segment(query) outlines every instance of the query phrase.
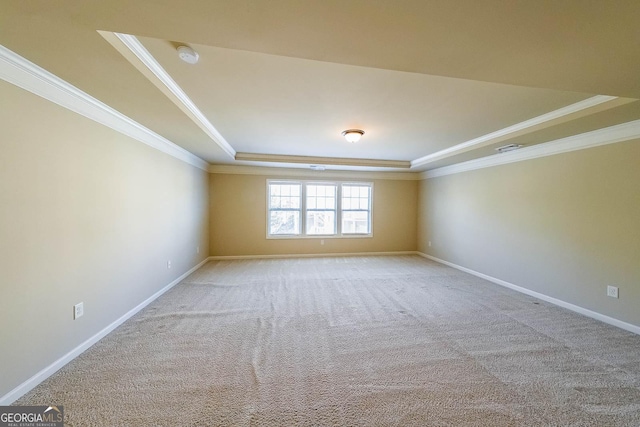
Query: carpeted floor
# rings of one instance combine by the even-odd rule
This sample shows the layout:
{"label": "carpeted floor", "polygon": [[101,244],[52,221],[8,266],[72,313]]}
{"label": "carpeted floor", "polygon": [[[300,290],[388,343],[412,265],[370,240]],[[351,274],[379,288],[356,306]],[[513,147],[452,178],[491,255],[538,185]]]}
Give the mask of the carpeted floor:
{"label": "carpeted floor", "polygon": [[28,394],[15,404],[63,403],[68,426],[562,426],[640,426],[640,337],[416,256],[395,256],[210,262]]}

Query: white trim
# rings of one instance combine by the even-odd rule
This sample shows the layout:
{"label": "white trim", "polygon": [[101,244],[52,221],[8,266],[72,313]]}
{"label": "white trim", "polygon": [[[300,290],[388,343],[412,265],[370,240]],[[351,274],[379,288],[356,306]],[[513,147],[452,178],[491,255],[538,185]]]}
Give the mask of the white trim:
{"label": "white trim", "polygon": [[438,258],[418,251],[417,254],[423,257],[448,266],[486,280],[501,286],[509,288],[516,291],[567,309],[617,327],[639,335],[640,335],[640,326],[634,325],[611,317],[561,300],[505,281]]}
{"label": "white trim", "polygon": [[187,163],[204,170],[208,169],[208,163],[158,134],[154,132],[44,69],[13,52],[0,44],[0,78],[21,88],[119,132]]}
{"label": "white trim", "polygon": [[370,159],[356,158],[328,157],[310,156],[288,155],[262,154],[254,153],[237,152],[234,160],[241,161],[271,162],[280,163],[296,163],[322,165],[367,167],[386,168],[409,169],[411,165],[410,161],[398,160]]}
{"label": "white trim", "polygon": [[[6,81],[119,132],[196,167],[214,173],[256,174],[283,175],[281,167],[269,172],[263,171],[271,168],[252,168],[247,170],[244,166],[211,165],[193,154],[42,68],[0,45],[0,78]],[[361,172],[364,179],[394,179],[417,180],[518,161],[632,139],[640,136],[637,127],[631,126],[631,134],[621,139],[593,143],[585,142],[581,144],[570,140],[585,136],[607,138],[607,134],[627,125],[634,125],[636,121],[521,149],[510,153],[504,153],[498,158],[491,156],[421,173],[409,172],[312,171],[316,174],[358,178]],[[236,152],[207,120],[188,97],[140,43],[135,37],[122,34],[114,33],[164,84],[200,122],[210,136],[226,153],[235,158]],[[608,102],[623,102],[622,98],[596,96],[580,102],[433,154],[411,161],[411,168],[433,161],[438,154],[450,155],[453,151],[462,150],[471,146],[478,148],[478,144],[534,126]],[[384,167],[402,167],[409,162],[376,160],[384,163]],[[286,176],[305,175],[311,171],[291,169]],[[570,143],[566,149],[547,145],[561,142]],[[355,162],[366,162],[370,160],[346,159]],[[299,156],[294,156],[300,161],[307,160]]]}
{"label": "white trim", "polygon": [[332,170],[316,171],[305,168],[281,168],[253,166],[227,165],[211,165],[208,169],[209,173],[216,174],[245,175],[255,175],[285,177],[300,177],[318,179],[364,179],[395,180],[418,180],[422,179],[418,172],[383,172],[361,171],[352,171]]}
{"label": "white trim", "polygon": [[[414,168],[451,156],[467,151],[485,146],[510,138],[547,127],[569,119],[568,116],[590,109],[602,104],[617,100],[626,101],[614,96],[597,95],[592,97],[530,119],[499,130],[473,139],[422,157],[411,161],[411,167]],[[576,119],[575,115],[572,119]]]}
{"label": "white trim", "polygon": [[633,121],[563,138],[557,140],[520,149],[443,167],[420,173],[421,179],[427,179],[479,169],[512,163],[579,150],[640,138],[640,120]]}
{"label": "white trim", "polygon": [[146,299],[113,322],[54,362],[37,373],[0,398],[0,405],[9,405],[45,380],[85,351],[119,326],[184,279],[203,265],[210,260],[207,258]]}
{"label": "white trim", "polygon": [[189,117],[226,153],[232,158],[235,158],[236,152],[233,148],[210,122],[202,112],[182,89],[135,36],[126,34],[117,33],[113,33],[155,76],[177,99],[182,105],[190,113]]}
{"label": "white trim", "polygon": [[207,259],[213,261],[234,260],[272,259],[284,259],[307,258],[341,257],[355,257],[378,256],[390,256],[413,255],[418,255],[418,252],[414,251],[392,251],[388,252],[362,252],[340,253],[294,254],[257,255],[245,255],[223,256],[211,256]]}

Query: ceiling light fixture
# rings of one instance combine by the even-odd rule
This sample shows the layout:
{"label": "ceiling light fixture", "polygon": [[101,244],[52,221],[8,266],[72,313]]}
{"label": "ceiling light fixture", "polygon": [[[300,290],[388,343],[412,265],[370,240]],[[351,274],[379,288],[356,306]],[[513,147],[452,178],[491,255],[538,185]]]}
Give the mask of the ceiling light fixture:
{"label": "ceiling light fixture", "polygon": [[199,54],[195,50],[190,47],[182,45],[182,46],[177,47],[178,56],[185,62],[191,64],[196,64],[199,59]]}
{"label": "ceiling light fixture", "polygon": [[354,143],[358,142],[364,133],[364,131],[357,129],[349,129],[347,130],[346,130],[341,133],[349,143]]}

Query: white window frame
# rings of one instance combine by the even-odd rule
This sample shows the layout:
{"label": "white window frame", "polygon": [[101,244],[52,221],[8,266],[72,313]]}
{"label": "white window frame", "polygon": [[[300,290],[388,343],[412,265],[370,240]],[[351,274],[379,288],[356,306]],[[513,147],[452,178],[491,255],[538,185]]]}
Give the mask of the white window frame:
{"label": "white window frame", "polygon": [[[340,193],[339,185],[333,182],[316,182],[308,181],[302,184],[304,200],[303,205],[303,214],[304,218],[303,223],[304,227],[303,230],[305,236],[310,237],[319,237],[317,236],[328,237],[338,235],[339,227],[338,220],[339,216],[338,211],[339,207],[338,196]],[[322,209],[317,207],[311,208],[307,205],[309,196],[307,187],[308,185],[331,187],[335,188],[334,195],[334,208],[330,209],[326,208]],[[309,224],[307,222],[308,216],[308,212],[326,212],[330,211],[334,212],[334,217],[333,226],[335,233],[324,234],[318,233],[312,234],[308,234],[308,228]]]}
{"label": "white window frame", "polygon": [[[372,184],[368,183],[364,185],[360,183],[355,183],[345,182],[340,184],[340,190],[339,194],[340,200],[340,230],[343,236],[353,236],[368,235],[372,233],[373,222],[372,215],[372,204],[373,188]],[[360,208],[356,209],[352,208],[346,209],[342,206],[343,190],[343,186],[369,187],[368,201],[368,205],[366,209],[362,209]],[[368,212],[368,233],[359,233],[355,232],[351,233],[345,233],[342,228],[343,224],[343,217],[342,215],[344,211],[351,212]]]}
{"label": "white window frame", "polygon": [[[304,212],[304,201],[303,203],[304,195],[303,193],[304,189],[304,185],[299,182],[294,181],[274,180],[269,180],[268,182],[266,194],[267,220],[267,233],[269,236],[281,238],[289,238],[298,237],[305,234],[305,226],[303,218]],[[300,196],[299,208],[271,208],[271,200],[270,185],[275,184],[296,186],[300,186]],[[269,234],[270,230],[271,211],[298,212],[299,216],[298,227],[297,233],[291,234]]]}
{"label": "white window frame", "polygon": [[[266,239],[322,239],[345,238],[369,238],[373,237],[373,208],[374,186],[373,182],[361,181],[301,180],[273,179],[266,179]],[[297,185],[301,185],[300,227],[300,234],[270,234],[270,213],[272,209],[270,207],[270,184]],[[307,184],[316,185],[330,185],[336,187],[335,228],[337,234],[306,234],[307,230]],[[342,193],[343,185],[367,186],[370,188],[369,193],[369,233],[342,233]]]}

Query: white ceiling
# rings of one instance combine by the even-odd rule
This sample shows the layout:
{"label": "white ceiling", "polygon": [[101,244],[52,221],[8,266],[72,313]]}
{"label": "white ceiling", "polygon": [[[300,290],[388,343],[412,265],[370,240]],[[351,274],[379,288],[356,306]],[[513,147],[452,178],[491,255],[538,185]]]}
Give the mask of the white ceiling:
{"label": "white ceiling", "polygon": [[[301,1],[287,0],[219,1],[191,0],[162,4],[146,0],[79,3],[70,0],[24,2],[9,0],[0,25],[0,42],[212,164],[294,166],[324,164],[337,169],[395,170],[419,171],[495,154],[494,147],[514,142],[532,145],[593,129],[640,118],[639,58],[640,33],[633,12],[640,16],[640,2],[544,2],[517,3],[494,1]],[[192,65],[179,61],[176,50],[177,44],[191,45],[200,55],[200,63]],[[362,128],[366,133],[358,144],[348,144],[339,133],[347,128]],[[133,52],[116,34],[127,33],[140,50]]]}

